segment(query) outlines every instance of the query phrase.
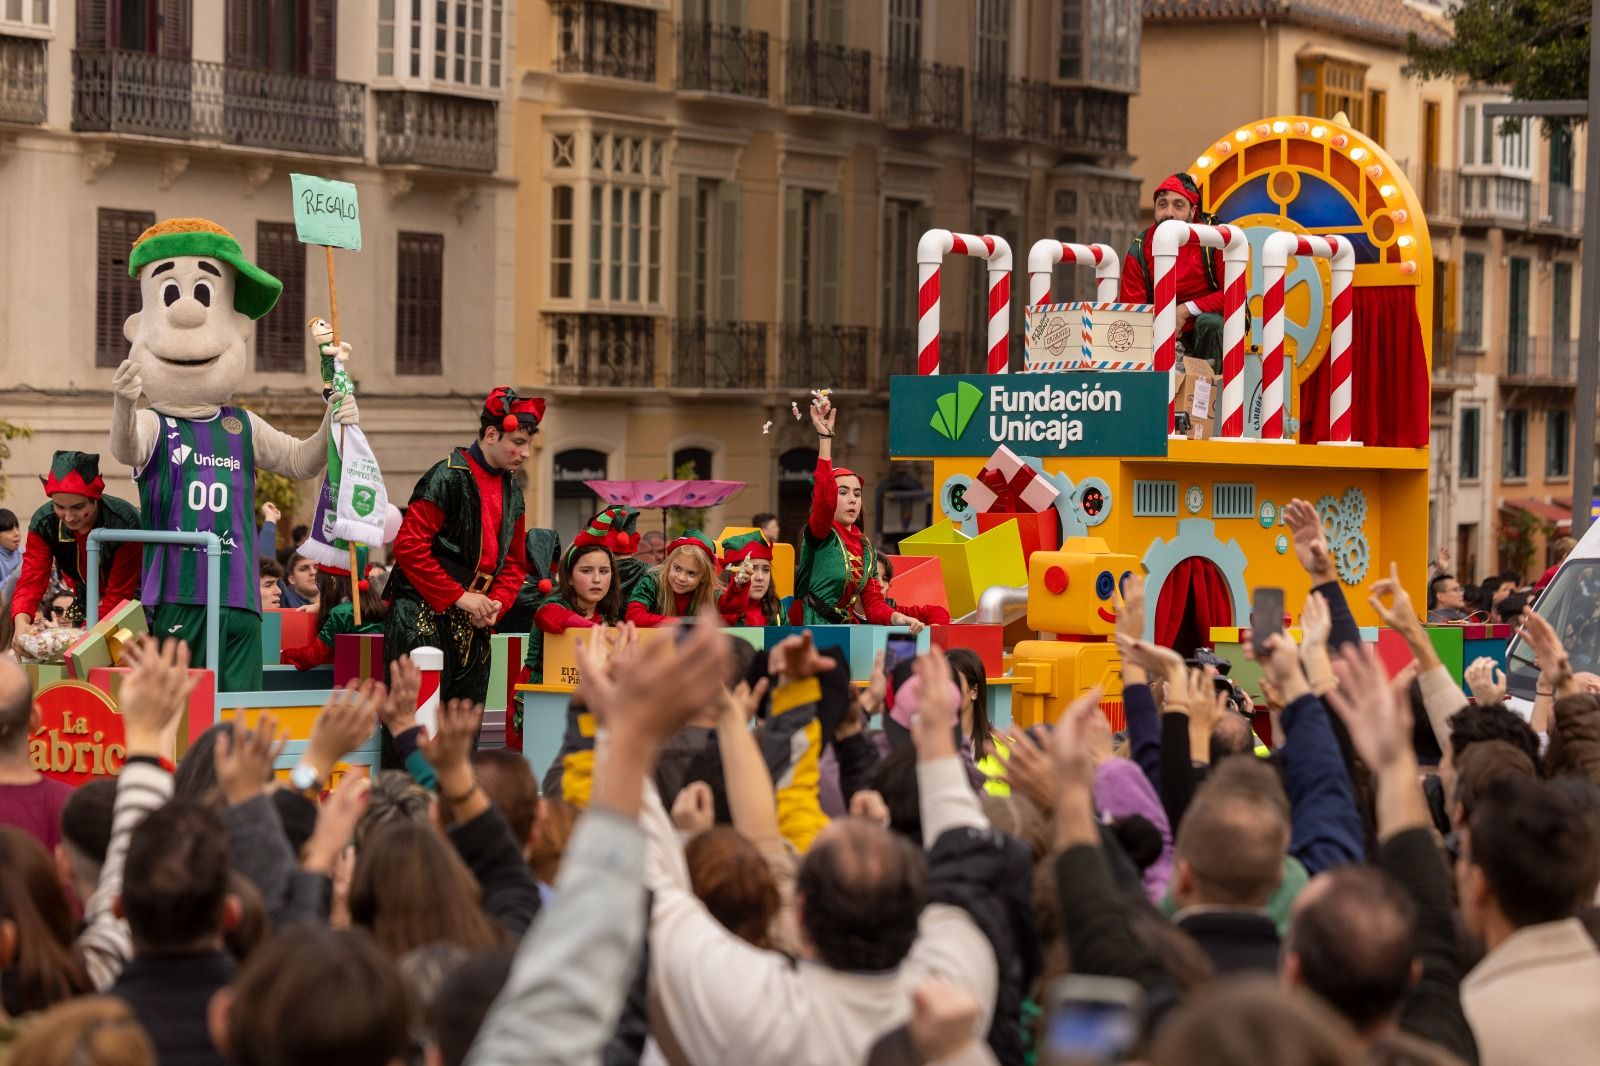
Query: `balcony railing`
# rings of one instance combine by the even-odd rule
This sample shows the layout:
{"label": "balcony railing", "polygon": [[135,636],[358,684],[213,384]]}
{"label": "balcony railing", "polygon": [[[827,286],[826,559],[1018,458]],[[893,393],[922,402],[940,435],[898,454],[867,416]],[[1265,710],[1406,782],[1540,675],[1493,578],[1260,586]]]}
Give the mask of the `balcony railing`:
{"label": "balcony railing", "polygon": [[73,52],[74,92],[72,128],[79,131],[123,133],[343,156],[359,157],[363,151],[363,85],[278,72],[227,67],[221,64],[174,59],[140,52],[79,50]]}
{"label": "balcony railing", "polygon": [[1492,175],[1463,174],[1460,178],[1460,203],[1459,216],[1463,221],[1488,223],[1527,229],[1533,221],[1536,198],[1534,184],[1526,179]]}
{"label": "balcony railing", "polygon": [[[917,335],[915,329],[886,329],[879,333],[880,340],[877,388],[887,389],[893,376],[918,374]],[[967,372],[968,335],[962,332],[950,331],[940,333],[941,374]]]}
{"label": "balcony railing", "polygon": [[1459,175],[1453,170],[1425,166],[1415,173],[1408,171],[1416,192],[1422,202],[1424,212],[1429,221],[1453,220],[1459,217]]}
{"label": "balcony railing", "polygon": [[1501,376],[1506,382],[1529,385],[1570,386],[1575,384],[1576,358],[1575,342],[1563,337],[1559,345],[1552,345],[1550,338],[1512,335],[1508,339],[1505,368]]}
{"label": "balcony railing", "polygon": [[46,88],[47,84],[46,69],[47,41],[40,39],[0,36],[0,122],[35,124],[44,123],[47,117]]}
{"label": "balcony railing", "polygon": [[493,101],[427,93],[383,91],[374,93],[378,139],[378,163],[383,164],[409,164],[466,171],[493,172],[497,161],[497,106]]}
{"label": "balcony railing", "polygon": [[556,70],[561,73],[582,73],[649,83],[656,81],[657,12],[643,8],[594,0],[561,0],[555,4],[557,21]]}
{"label": "balcony railing", "polygon": [[978,136],[999,140],[1043,142],[1049,140],[1049,86],[1041,82],[980,75],[974,79],[973,123]]}
{"label": "balcony railing", "polygon": [[962,68],[935,64],[917,64],[894,61],[885,66],[885,122],[890,125],[914,129],[958,131],[964,128],[965,73]]}
{"label": "balcony railing", "polygon": [[1111,152],[1120,153],[1127,150],[1128,98],[1126,94],[1098,90],[1057,87],[1054,91],[1054,107],[1053,138],[1058,148],[1099,153]]}
{"label": "balcony railing", "polygon": [[871,93],[871,54],[866,50],[811,41],[789,41],[786,52],[785,101],[791,107],[809,107],[865,114],[870,113]]}
{"label": "balcony railing", "polygon": [[1583,197],[1572,186],[1551,184],[1542,187],[1544,194],[1544,204],[1537,221],[1537,228],[1580,237],[1583,227]]}
{"label": "balcony railing", "polygon": [[589,313],[545,315],[549,330],[551,383],[557,385],[611,388],[651,388],[655,383],[656,319],[648,316]]}
{"label": "balcony railing", "polygon": [[673,344],[672,387],[680,388],[735,389],[761,390],[767,388],[767,327],[765,323],[727,321],[684,320],[673,323]]}
{"label": "balcony railing", "polygon": [[769,80],[768,34],[739,27],[700,22],[685,24],[680,31],[679,48],[679,89],[687,91],[713,92],[760,99],[768,98]]}
{"label": "balcony railing", "polygon": [[1433,379],[1436,385],[1451,388],[1469,388],[1473,386],[1484,361],[1481,343],[1477,343],[1477,338],[1458,333],[1435,331],[1434,336],[1432,358]]}
{"label": "balcony railing", "polygon": [[780,354],[780,385],[784,388],[815,388],[818,382],[833,382],[831,388],[865,390],[868,379],[868,331],[866,327],[817,325],[788,323],[782,326]]}

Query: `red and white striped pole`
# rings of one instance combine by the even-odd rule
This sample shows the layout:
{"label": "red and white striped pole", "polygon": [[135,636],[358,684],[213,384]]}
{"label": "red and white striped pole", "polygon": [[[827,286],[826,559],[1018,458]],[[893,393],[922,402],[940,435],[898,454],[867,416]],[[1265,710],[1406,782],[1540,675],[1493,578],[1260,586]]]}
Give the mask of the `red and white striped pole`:
{"label": "red and white striped pole", "polygon": [[1170,219],[1157,226],[1152,241],[1152,258],[1155,273],[1153,323],[1154,370],[1168,372],[1169,382],[1168,432],[1172,433],[1175,423],[1175,391],[1177,275],[1176,270],[1179,249],[1191,243],[1222,250],[1224,261],[1222,430],[1218,437],[1242,437],[1243,419],[1243,349],[1247,295],[1246,273],[1249,260],[1249,243],[1244,231],[1236,227],[1201,225]]}
{"label": "red and white striped pole", "polygon": [[1051,303],[1050,292],[1053,269],[1056,264],[1065,262],[1094,267],[1097,281],[1097,302],[1106,303],[1118,301],[1120,293],[1120,260],[1116,251],[1110,245],[1103,244],[1083,245],[1046,238],[1035,242],[1030,249],[1027,262],[1030,282],[1028,307]]}
{"label": "red and white striped pole", "polygon": [[428,646],[415,648],[410,654],[411,659],[421,672],[420,683],[418,691],[416,721],[430,737],[437,733],[440,702],[440,690],[444,657],[440,649]]}
{"label": "red and white striped pole", "polygon": [[[1262,248],[1263,282],[1263,407],[1261,439],[1276,442],[1292,440],[1285,432],[1286,416],[1293,376],[1286,373],[1284,342],[1284,291],[1288,257],[1292,255],[1329,258],[1333,280],[1334,338],[1330,354],[1330,374],[1344,382],[1344,439],[1336,437],[1329,443],[1348,443],[1349,427],[1350,329],[1350,290],[1354,269],[1354,249],[1348,239],[1335,235],[1325,237],[1282,232],[1269,235]],[[1340,321],[1344,324],[1341,344]],[[1342,320],[1339,309],[1344,306]]]}
{"label": "red and white striped pole", "polygon": [[1347,238],[1332,236],[1329,242],[1338,242],[1342,251],[1334,256],[1331,266],[1333,291],[1332,300],[1333,323],[1329,354],[1330,362],[1329,418],[1330,438],[1320,443],[1336,445],[1360,445],[1360,441],[1354,440],[1351,410],[1353,393],[1353,362],[1352,353],[1353,331],[1353,294],[1354,254],[1353,247]]}
{"label": "red and white striped pole", "polygon": [[1011,248],[1003,238],[992,235],[977,236],[936,229],[923,233],[917,248],[919,296],[918,343],[918,374],[933,375],[940,373],[939,337],[940,321],[940,274],[944,257],[949,254],[960,254],[987,261],[987,373],[1002,374],[1009,371]]}

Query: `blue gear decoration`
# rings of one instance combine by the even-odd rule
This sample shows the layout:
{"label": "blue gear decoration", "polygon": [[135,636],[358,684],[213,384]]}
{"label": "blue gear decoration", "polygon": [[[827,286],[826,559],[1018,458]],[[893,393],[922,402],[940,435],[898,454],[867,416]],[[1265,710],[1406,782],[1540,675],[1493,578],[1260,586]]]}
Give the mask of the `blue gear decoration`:
{"label": "blue gear decoration", "polygon": [[943,516],[952,521],[966,536],[977,536],[977,511],[965,501],[965,494],[970,488],[974,480],[971,476],[956,474],[948,478],[941,488],[938,497],[940,510]]}
{"label": "blue gear decoration", "polygon": [[1113,495],[1108,483],[1097,477],[1089,477],[1080,482],[1073,496],[1073,503],[1083,525],[1090,528],[1100,525],[1110,517],[1113,507]]}
{"label": "blue gear decoration", "polygon": [[[1236,539],[1222,542],[1217,535],[1215,522],[1205,518],[1186,518],[1177,522],[1177,536],[1170,540],[1155,539],[1141,559],[1146,569],[1146,604],[1158,603],[1163,586],[1174,568],[1185,559],[1198,556],[1209,560],[1222,574],[1232,599],[1234,624],[1249,618],[1250,600],[1245,572],[1249,561]],[[1144,633],[1144,640],[1154,640],[1155,611],[1147,608]]]}
{"label": "blue gear decoration", "polygon": [[1368,513],[1367,499],[1363,489],[1352,486],[1340,497],[1329,495],[1321,497],[1316,504],[1330,548],[1337,576],[1347,585],[1356,585],[1362,581],[1370,568],[1371,548],[1363,529]]}

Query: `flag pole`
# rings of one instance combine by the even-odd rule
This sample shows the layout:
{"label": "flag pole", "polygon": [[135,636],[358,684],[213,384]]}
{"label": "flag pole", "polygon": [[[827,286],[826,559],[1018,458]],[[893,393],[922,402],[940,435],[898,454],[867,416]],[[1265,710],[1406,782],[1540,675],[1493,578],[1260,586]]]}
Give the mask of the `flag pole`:
{"label": "flag pole", "polygon": [[[324,245],[329,289],[330,321],[332,333],[332,344],[336,350],[339,343],[339,324],[335,268],[332,245]],[[357,546],[354,542],[348,542],[351,599],[354,623],[358,626],[362,625],[361,604],[360,599]],[[341,455],[345,442],[345,427],[341,424],[339,434]]]}

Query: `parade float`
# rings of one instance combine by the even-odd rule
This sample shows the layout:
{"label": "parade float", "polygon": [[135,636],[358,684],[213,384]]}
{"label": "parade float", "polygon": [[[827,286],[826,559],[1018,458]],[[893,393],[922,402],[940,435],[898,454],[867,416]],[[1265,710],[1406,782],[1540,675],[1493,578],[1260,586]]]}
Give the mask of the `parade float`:
{"label": "parade float", "polygon": [[[1294,497],[1312,501],[1323,519],[1339,580],[1364,634],[1396,668],[1407,652],[1373,615],[1364,588],[1393,563],[1406,587],[1420,592],[1427,580],[1430,366],[1434,320],[1434,266],[1426,218],[1408,178],[1378,144],[1338,121],[1286,115],[1228,129],[1189,167],[1207,223],[1165,222],[1152,239],[1154,304],[1117,303],[1123,249],[1040,240],[1019,265],[1001,238],[932,229],[919,244],[918,374],[894,378],[890,390],[890,458],[931,463],[936,497],[933,525],[901,540],[893,563],[896,599],[949,607],[953,622],[924,629],[918,644],[973,648],[988,668],[991,719],[1000,724],[1050,721],[1072,697],[1099,684],[1108,716],[1120,725],[1120,668],[1114,643],[1116,589],[1127,572],[1146,575],[1145,636],[1186,652],[1206,645],[1234,663],[1234,678],[1253,691],[1255,673],[1239,650],[1253,588],[1278,585],[1295,614],[1309,588],[1281,514]],[[33,667],[46,720],[41,768],[71,778],[115,770],[117,645],[139,631],[137,611],[95,625],[64,667]],[[518,684],[525,634],[496,635],[482,743],[518,745],[540,775],[558,752],[579,670],[570,633],[547,638],[543,684]],[[230,707],[277,714],[293,732],[279,770],[294,766],[329,688],[351,677],[381,676],[384,660],[380,635],[340,635],[332,670],[268,665],[260,693],[216,693],[214,685],[199,688],[179,745]],[[987,375],[940,374],[940,268],[949,254],[985,259],[989,317]],[[1221,372],[1180,352],[1172,264],[1190,241],[1221,251],[1224,297]],[[863,684],[891,628],[855,625],[811,627],[819,646],[837,649]],[[1505,627],[1434,627],[1441,659],[1457,673],[1479,653],[1504,659]],[[309,615],[267,611],[262,630],[265,662],[308,637]],[[1050,276],[1060,262],[1096,271],[1096,301],[1053,303]],[[1009,343],[1011,284],[1019,266],[1027,271],[1028,333],[1022,352]],[[795,628],[729,628],[728,633],[768,647]],[[780,551],[773,564],[776,588],[791,595],[793,554]],[[362,771],[378,762],[377,737],[347,760]],[[421,700],[437,699],[437,674],[425,674]]]}

